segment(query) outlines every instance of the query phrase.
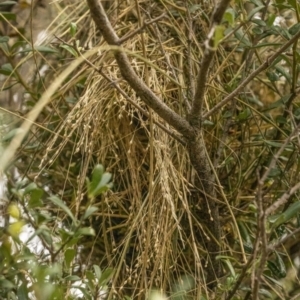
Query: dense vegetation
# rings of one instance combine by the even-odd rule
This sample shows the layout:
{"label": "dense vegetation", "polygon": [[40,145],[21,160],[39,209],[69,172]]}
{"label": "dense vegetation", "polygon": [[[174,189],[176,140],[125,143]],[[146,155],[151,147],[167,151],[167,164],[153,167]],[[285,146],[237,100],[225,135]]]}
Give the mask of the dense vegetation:
{"label": "dense vegetation", "polygon": [[[300,151],[299,128],[300,111],[299,92],[299,62],[300,12],[298,2],[293,0],[217,2],[161,0],[127,1],[67,0],[48,4],[40,1],[1,2],[0,69],[1,79],[0,110],[2,146],[0,165],[6,189],[2,202],[2,215],[0,253],[0,299],[7,299],[139,299],[235,299],[298,299],[300,295],[297,260],[299,256],[300,211],[299,190],[300,186],[299,165]],[[36,26],[45,16],[51,25]]]}

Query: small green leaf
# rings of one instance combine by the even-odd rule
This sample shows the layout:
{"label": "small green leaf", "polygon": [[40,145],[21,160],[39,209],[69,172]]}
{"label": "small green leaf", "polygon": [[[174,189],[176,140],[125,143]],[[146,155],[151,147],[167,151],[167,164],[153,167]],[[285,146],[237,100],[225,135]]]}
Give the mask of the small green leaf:
{"label": "small green leaf", "polygon": [[61,45],[60,46],[60,47],[66,50],[73,55],[73,56],[78,57],[78,54],[74,48],[68,45],[64,44],[63,44]]}
{"label": "small green leaf", "polygon": [[111,268],[107,268],[102,274],[101,279],[99,281],[99,286],[103,286],[107,284],[109,280],[113,277],[114,273],[114,269]]}
{"label": "small green leaf", "polygon": [[266,25],[266,24],[263,20],[259,19],[255,19],[257,18],[253,19],[252,18],[251,22],[256,24],[262,27],[265,27]]}
{"label": "small green leaf", "polygon": [[94,168],[92,176],[92,181],[90,182],[87,178],[88,194],[89,198],[93,198],[99,195],[107,190],[112,187],[112,183],[108,183],[111,179],[112,175],[108,173],[107,172],[103,174],[104,170],[103,166],[99,164]]}
{"label": "small green leaf", "polygon": [[251,47],[252,45],[252,44],[247,37],[241,28],[234,33],[234,34],[237,39],[243,44],[247,47]]}
{"label": "small green leaf", "polygon": [[8,12],[4,12],[0,11],[0,20],[3,21],[8,20],[12,21],[16,21],[16,14],[14,13]]}
{"label": "small green leaf", "polygon": [[70,275],[64,278],[64,279],[68,281],[78,281],[82,279],[78,276],[76,275],[75,275]]}
{"label": "small green leaf", "polygon": [[23,130],[20,128],[15,128],[11,130],[11,131],[4,135],[4,136],[1,141],[4,142],[10,142],[16,135],[20,134]]}
{"label": "small green leaf", "polygon": [[277,251],[275,251],[277,263],[278,263],[278,267],[279,271],[278,276],[280,279],[283,278],[285,278],[287,274],[286,267],[284,262],[282,258]]}
{"label": "small green leaf", "polygon": [[256,35],[261,35],[264,31],[264,29],[260,26],[256,26],[252,28],[252,32]]}
{"label": "small green leaf", "polygon": [[70,209],[65,205],[61,199],[56,196],[52,196],[48,198],[50,200],[56,205],[62,209],[72,220],[75,224],[76,220]]}
{"label": "small green leaf", "polygon": [[281,115],[277,116],[276,117],[275,119],[278,124],[286,124],[287,123],[287,119],[283,116],[279,116]]}
{"label": "small green leaf", "polygon": [[1,6],[14,5],[18,2],[16,1],[5,1],[1,3],[0,4],[0,9],[1,11]]}
{"label": "small green leaf", "polygon": [[255,8],[256,9],[251,10],[247,18],[248,21],[251,20],[252,17],[261,10],[265,8],[265,5],[262,5]]}
{"label": "small green leaf", "polygon": [[267,17],[266,25],[269,27],[271,27],[273,24],[276,18],[276,15],[274,14],[269,14],[268,19]]}
{"label": "small green leaf", "polygon": [[274,215],[269,217],[268,220],[272,225],[272,228],[276,228],[282,224],[287,222],[296,216],[300,211],[300,201],[297,201],[289,206],[283,213]]}
{"label": "small green leaf", "polygon": [[214,40],[214,47],[217,48],[219,44],[219,43],[222,39],[224,37],[224,33],[225,27],[221,25],[217,25],[215,29]]}
{"label": "small green leaf", "polygon": [[83,228],[79,228],[79,229],[76,233],[76,234],[81,235],[95,236],[95,232],[93,228],[89,227],[81,227]]}
{"label": "small green leaf", "polygon": [[9,37],[7,36],[0,36],[0,43],[7,43],[9,41]]}
{"label": "small green leaf", "polygon": [[[50,47],[41,45],[42,46],[38,46],[34,47],[34,51],[40,52],[43,53],[58,53],[58,51],[57,50]],[[26,53],[31,52],[33,51],[32,47],[29,47],[25,49],[20,51],[19,53]]]}
{"label": "small green leaf", "polygon": [[64,259],[66,260],[64,260],[66,264],[66,267],[69,269],[74,258],[75,258],[76,252],[74,249],[70,248],[66,250],[64,254]]}
{"label": "small green leaf", "polygon": [[70,34],[74,37],[76,35],[77,29],[77,24],[73,22],[71,22],[70,25]]}
{"label": "small green leaf", "polygon": [[271,71],[267,71],[266,74],[268,78],[270,81],[271,82],[275,82],[279,80],[280,78],[278,74],[274,72]]}
{"label": "small green leaf", "polygon": [[87,219],[88,217],[97,211],[98,211],[98,207],[93,206],[89,206],[87,210],[85,212],[83,218],[83,220]]}
{"label": "small green leaf", "polygon": [[13,73],[13,69],[11,65],[12,64],[7,63],[5,64],[3,64],[0,69],[0,74],[2,74],[6,76],[11,75]]}
{"label": "small green leaf", "polygon": [[95,274],[95,276],[99,281],[102,275],[102,273],[100,267],[97,265],[93,265],[94,270]]}
{"label": "small green leaf", "polygon": [[225,13],[223,19],[223,20],[228,22],[229,24],[229,25],[233,26],[234,25],[235,17],[235,12],[232,8],[228,8]]}
{"label": "small green leaf", "polygon": [[248,119],[251,115],[251,111],[247,106],[247,108],[240,112],[237,117],[238,119],[238,120],[242,121]]}
{"label": "small green leaf", "polygon": [[293,26],[288,29],[288,32],[292,35],[294,35],[298,33],[300,29],[300,23],[297,23],[293,25]]}
{"label": "small green leaf", "polygon": [[0,281],[0,287],[3,289],[11,289],[15,288],[15,285],[10,281],[3,278],[1,278]]}
{"label": "small green leaf", "polygon": [[215,123],[209,120],[204,120],[203,123],[204,126],[214,126],[215,124]]}

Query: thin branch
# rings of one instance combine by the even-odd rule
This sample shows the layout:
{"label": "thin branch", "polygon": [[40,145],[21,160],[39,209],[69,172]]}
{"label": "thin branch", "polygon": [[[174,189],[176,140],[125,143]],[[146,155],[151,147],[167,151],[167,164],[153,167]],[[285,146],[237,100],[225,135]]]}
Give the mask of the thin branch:
{"label": "thin branch", "polygon": [[200,125],[200,118],[202,110],[204,98],[206,84],[210,65],[212,61],[214,55],[217,49],[214,44],[215,34],[216,29],[222,20],[223,15],[226,9],[229,4],[230,0],[221,0],[217,5],[213,13],[211,21],[211,25],[209,33],[206,41],[205,42],[205,49],[200,66],[200,70],[198,74],[197,81],[197,85],[195,94],[190,115],[190,120],[191,124]]}
{"label": "thin branch", "polygon": [[232,290],[231,290],[225,300],[229,300],[236,295],[236,293],[243,280],[247,274],[247,272],[251,265],[253,260],[253,255],[251,255],[247,263],[242,270],[242,271]]}
{"label": "thin branch", "polygon": [[241,90],[243,90],[245,86],[249,83],[259,74],[263,71],[267,69],[275,60],[278,56],[288,49],[296,40],[300,38],[300,31],[295,35],[278,50],[271,56],[258,68],[249,75],[244,81],[240,83],[238,87],[231,93],[220,102],[213,107],[210,111],[203,115],[203,119],[206,119],[225,105],[231,100],[239,94]]}
{"label": "thin branch", "polygon": [[300,233],[300,228],[295,229],[293,232],[292,232],[278,240],[276,243],[269,245],[267,249],[269,254],[275,250],[277,248],[284,244],[291,238],[295,236],[295,234]]}
{"label": "thin branch", "polygon": [[295,135],[297,135],[300,128],[300,123],[294,130],[286,139],[279,149],[275,154],[272,159],[267,169],[259,181],[259,186],[262,187],[267,179],[269,175],[274,168],[279,158],[282,153],[286,148],[286,147]]}
{"label": "thin branch", "polygon": [[286,192],[275,202],[267,209],[266,210],[265,215],[266,213],[266,217],[271,214],[282,205],[286,203],[290,197],[300,189],[300,182],[299,182],[291,188]]}
{"label": "thin branch", "polygon": [[158,17],[149,21],[144,22],[144,24],[143,25],[132,32],[119,39],[119,43],[121,44],[143,31],[146,27],[162,19],[167,16],[164,14],[163,14]]}
{"label": "thin branch", "polygon": [[[142,100],[162,118],[184,136],[188,138],[194,138],[194,130],[186,120],[171,109],[159,98],[146,85],[134,71],[126,54],[121,49],[115,51],[114,55],[120,69],[120,71],[123,77]],[[87,0],[93,20],[108,44],[118,46],[120,45],[120,40],[109,21],[105,12],[99,0]]]}

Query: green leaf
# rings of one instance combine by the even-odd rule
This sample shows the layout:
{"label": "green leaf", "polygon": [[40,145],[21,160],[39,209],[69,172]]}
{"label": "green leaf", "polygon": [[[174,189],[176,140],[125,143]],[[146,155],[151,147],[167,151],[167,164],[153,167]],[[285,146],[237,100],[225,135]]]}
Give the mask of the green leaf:
{"label": "green leaf", "polygon": [[107,268],[102,274],[102,275],[99,281],[99,286],[103,286],[102,287],[107,284],[109,280],[113,277],[114,273],[114,269],[110,268]]}
{"label": "green leaf", "polygon": [[267,266],[270,271],[271,271],[273,275],[277,277],[278,278],[284,278],[282,277],[281,277],[281,273],[279,265],[269,260],[267,262]]}
{"label": "green leaf", "polygon": [[76,275],[75,275],[70,275],[64,278],[64,279],[68,281],[78,281],[82,279],[78,276]]}
{"label": "green leaf", "polygon": [[267,71],[266,74],[268,78],[270,81],[271,82],[275,82],[279,80],[280,78],[280,76],[276,73],[271,71]]}
{"label": "green leaf", "polygon": [[[42,46],[38,46],[34,47],[34,51],[35,51],[43,53],[59,53],[58,50],[54,49],[50,47],[41,45]],[[33,50],[33,48],[31,47],[29,47],[23,50],[19,51],[19,53],[25,53],[32,52]]]}
{"label": "green leaf", "polygon": [[281,280],[281,278],[285,278],[287,274],[286,268],[285,264],[283,260],[277,251],[275,251],[277,264],[278,266],[279,271],[278,276]]}
{"label": "green leaf", "polygon": [[214,47],[217,48],[219,44],[219,43],[222,39],[224,37],[224,33],[225,27],[221,25],[217,25],[215,28],[214,39]]}
{"label": "green leaf", "polygon": [[261,35],[264,31],[264,29],[260,26],[256,26],[252,28],[252,32],[256,35]]}
{"label": "green leaf", "polygon": [[248,47],[252,47],[252,44],[247,37],[241,28],[234,33],[234,34],[237,39],[243,44],[244,44],[244,46]]}
{"label": "green leaf", "polygon": [[0,69],[0,74],[2,74],[6,76],[8,76],[12,74],[13,73],[13,69],[11,64],[7,63],[5,64],[3,64]]}
{"label": "green leaf", "polygon": [[100,267],[97,265],[93,265],[94,270],[95,274],[95,276],[99,281],[102,275],[102,273]]}
{"label": "green leaf", "polygon": [[299,107],[297,108],[293,111],[294,118],[297,120],[300,120],[300,107]]}
{"label": "green leaf", "polygon": [[247,228],[243,222],[238,222],[238,225],[240,233],[243,239],[246,243],[252,244],[251,238],[249,232]]}
{"label": "green leaf", "polygon": [[24,280],[25,282],[22,283],[21,286],[19,286],[17,290],[17,295],[19,297],[15,299],[21,300],[25,300],[30,299],[29,296],[30,293],[29,292],[26,281]]}
{"label": "green leaf", "polygon": [[93,228],[89,227],[81,227],[83,228],[79,228],[79,229],[76,233],[76,234],[81,235],[95,236],[95,232]]}
{"label": "green leaf", "polygon": [[112,175],[109,173],[104,173],[103,174],[104,170],[103,166],[99,164],[94,169],[92,174],[92,178],[91,183],[87,178],[88,194],[89,198],[93,198],[99,195],[107,190],[112,187],[112,183],[108,183],[111,179]]}
{"label": "green leaf", "polygon": [[1,279],[0,280],[0,287],[4,289],[11,289],[15,288],[15,285],[10,281],[3,278]]}
{"label": "green leaf", "polygon": [[256,9],[251,10],[247,18],[248,21],[251,20],[252,17],[261,10],[265,8],[265,5],[261,5],[255,8]]}
{"label": "green leaf", "polygon": [[262,6],[264,4],[259,0],[250,0],[250,2],[254,4],[254,5],[258,7],[258,6]]}
{"label": "green leaf", "polygon": [[269,27],[271,27],[273,24],[276,18],[276,15],[274,14],[269,14],[268,19],[267,17],[266,25]]}
{"label": "green leaf", "polygon": [[69,269],[73,260],[74,260],[76,253],[76,251],[74,249],[70,248],[66,250],[64,254],[64,260],[67,268]]}
{"label": "green leaf", "polygon": [[15,128],[11,130],[11,131],[4,135],[1,141],[4,142],[10,142],[16,135],[20,134],[23,130],[20,128]]}
{"label": "green leaf", "polygon": [[256,24],[262,27],[265,27],[267,25],[263,20],[259,19],[252,19],[251,22]]}
{"label": "green leaf", "polygon": [[0,43],[7,43],[9,41],[9,37],[7,36],[0,36]]}
{"label": "green leaf", "polygon": [[241,121],[248,119],[251,115],[251,111],[248,107],[242,111],[238,114],[237,119]]}
{"label": "green leaf", "polygon": [[214,126],[215,124],[215,123],[209,120],[204,120],[203,123],[204,126]]}
{"label": "green leaf", "polygon": [[294,35],[298,33],[300,29],[300,23],[297,23],[293,25],[293,26],[288,29],[288,32],[292,35]]}
{"label": "green leaf", "polygon": [[76,220],[74,216],[68,207],[64,204],[62,200],[56,196],[52,196],[48,198],[50,200],[56,205],[62,209],[72,220],[75,224],[76,222]]}
{"label": "green leaf", "polygon": [[74,48],[70,46],[65,44],[61,44],[60,47],[66,50],[70,53],[75,57],[78,57],[78,54]]}
{"label": "green leaf", "polygon": [[223,17],[223,20],[228,22],[229,24],[229,25],[233,26],[234,25],[235,17],[235,12],[232,8],[228,8],[225,13]]}
{"label": "green leaf", "polygon": [[289,221],[297,215],[300,211],[300,201],[297,201],[289,206],[283,213],[271,216],[268,219],[269,223],[273,224],[272,225],[272,228],[276,228],[280,225]]}
{"label": "green leaf", "polygon": [[1,11],[1,6],[14,5],[18,2],[16,1],[5,1],[1,3],[0,4],[0,9]]}
{"label": "green leaf", "polygon": [[14,13],[8,12],[4,12],[0,11],[0,21],[10,20],[11,21],[16,21],[16,14]]}
{"label": "green leaf", "polygon": [[94,273],[89,270],[87,271],[86,271],[85,275],[87,280],[85,280],[85,282],[90,290],[91,291],[92,291],[96,288],[95,287],[96,282]]}
{"label": "green leaf", "polygon": [[275,119],[278,124],[286,124],[287,123],[287,119],[283,116],[279,116],[281,115],[277,116],[276,117]]}
{"label": "green leaf", "polygon": [[36,184],[35,183],[31,183],[25,188],[24,192],[24,196],[28,194],[30,195],[30,197],[28,203],[29,208],[33,208],[40,207],[43,205],[41,198],[43,196],[44,192],[42,189],[38,188]]}
{"label": "green leaf", "polygon": [[230,260],[228,259],[221,258],[222,262],[224,262],[227,266],[231,274],[231,275],[235,277],[236,275],[235,270]]}
{"label": "green leaf", "polygon": [[71,22],[70,25],[70,34],[74,37],[76,35],[77,29],[77,24],[73,22]]}
{"label": "green leaf", "polygon": [[83,220],[87,219],[88,217],[94,213],[99,210],[98,207],[93,206],[89,206],[87,210],[85,212],[83,218]]}
{"label": "green leaf", "polygon": [[282,67],[277,65],[276,67],[275,65],[275,68],[277,72],[282,74],[287,80],[290,84],[291,82],[291,76],[289,72],[289,71]]}

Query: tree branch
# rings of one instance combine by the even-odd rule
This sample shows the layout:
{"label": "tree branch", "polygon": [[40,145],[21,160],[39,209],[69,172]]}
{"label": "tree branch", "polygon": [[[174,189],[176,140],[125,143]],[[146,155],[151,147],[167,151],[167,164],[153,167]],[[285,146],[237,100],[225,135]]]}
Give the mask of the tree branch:
{"label": "tree branch", "polygon": [[[121,73],[123,77],[143,101],[151,108],[163,119],[172,126],[186,138],[194,138],[194,130],[186,120],[171,109],[146,86],[146,85],[135,72],[132,67],[126,54],[121,49],[114,52],[115,58],[117,62]],[[102,6],[99,0],[86,0],[90,9],[91,15],[97,27],[100,31],[105,41],[110,45],[119,46],[121,41],[112,27]]]}
{"label": "tree branch", "polygon": [[291,39],[280,48],[270,57],[258,68],[249,75],[244,81],[240,83],[238,87],[231,93],[220,102],[213,107],[210,111],[203,115],[203,119],[206,119],[218,110],[225,105],[236,96],[237,96],[242,89],[250,82],[260,73],[265,70],[274,62],[276,58],[291,46],[296,40],[300,38],[300,30],[298,33],[294,35]]}
{"label": "tree branch", "polygon": [[201,61],[200,68],[197,79],[197,85],[195,95],[193,102],[192,107],[189,118],[190,124],[201,125],[201,118],[200,118],[203,106],[205,90],[210,65],[213,59],[213,57],[217,49],[214,44],[215,33],[217,26],[221,23],[223,15],[230,1],[231,0],[221,0],[217,5],[214,11],[212,16],[210,29],[209,33],[205,42],[205,49],[204,54]]}

